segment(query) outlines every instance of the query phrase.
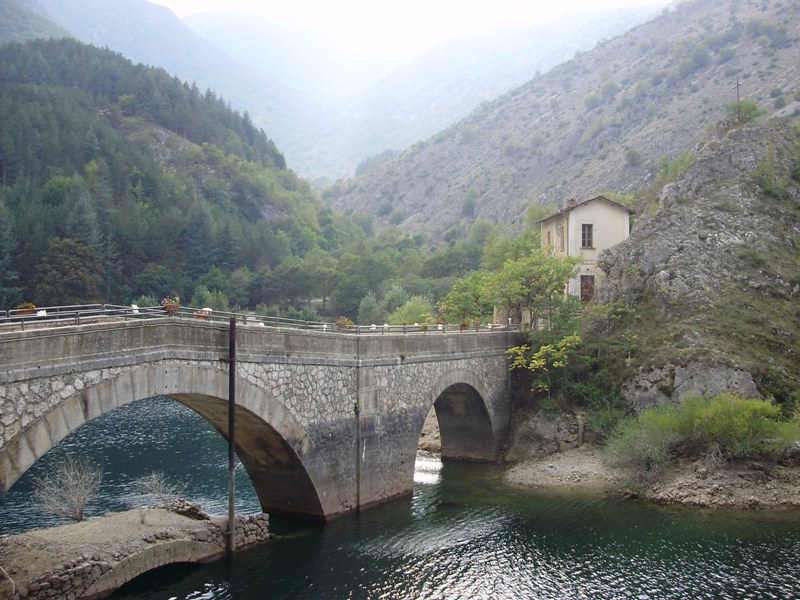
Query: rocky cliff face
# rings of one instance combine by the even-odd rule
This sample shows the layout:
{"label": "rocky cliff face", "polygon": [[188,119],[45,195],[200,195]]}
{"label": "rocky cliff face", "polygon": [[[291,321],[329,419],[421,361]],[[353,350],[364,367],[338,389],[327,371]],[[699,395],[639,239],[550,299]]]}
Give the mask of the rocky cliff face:
{"label": "rocky cliff face", "polygon": [[766,127],[751,126],[719,132],[697,146],[694,161],[678,179],[663,188],[659,201],[639,216],[628,240],[600,255],[609,279],[598,291],[599,303],[623,302],[633,307],[633,319],[627,324],[639,342],[630,364],[637,369],[624,388],[630,400],[638,406],[679,400],[688,392],[714,393],[725,389],[749,395],[774,395],[780,401],[800,400],[800,128],[777,124]]}

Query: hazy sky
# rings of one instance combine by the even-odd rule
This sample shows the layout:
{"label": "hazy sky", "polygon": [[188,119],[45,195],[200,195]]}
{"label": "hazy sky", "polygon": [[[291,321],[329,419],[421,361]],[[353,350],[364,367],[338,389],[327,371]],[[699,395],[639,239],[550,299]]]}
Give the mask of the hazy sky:
{"label": "hazy sky", "polygon": [[216,10],[233,10],[271,16],[278,22],[300,23],[319,30],[340,32],[336,37],[342,48],[350,50],[367,48],[374,52],[408,58],[445,40],[482,30],[505,28],[522,28],[570,10],[614,8],[636,4],[662,6],[667,5],[667,0],[560,0],[544,2],[540,0],[405,0],[390,2],[382,0],[149,0],[169,7],[180,17]]}

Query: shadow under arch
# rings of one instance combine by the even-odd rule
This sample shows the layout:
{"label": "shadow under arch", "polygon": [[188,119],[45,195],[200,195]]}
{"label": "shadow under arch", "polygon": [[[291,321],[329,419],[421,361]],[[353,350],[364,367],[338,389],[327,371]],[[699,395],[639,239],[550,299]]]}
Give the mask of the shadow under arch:
{"label": "shadow under arch", "polygon": [[[85,423],[132,402],[155,396],[165,396],[182,403],[202,416],[227,439],[227,399],[228,373],[220,369],[177,364],[151,365],[134,368],[74,393],[28,426],[0,450],[0,466],[2,470],[0,497],[45,453]],[[322,519],[325,517],[314,476],[306,466],[313,465],[324,480],[324,465],[302,427],[280,401],[244,379],[237,377],[237,451],[265,511]]]}
{"label": "shadow under arch", "polygon": [[[324,513],[315,486],[297,451],[278,430],[256,413],[237,404],[236,415],[235,450],[249,476],[264,512],[323,519]],[[204,418],[227,440],[228,436],[228,401],[214,397],[197,394],[170,394],[169,397],[183,404]],[[306,441],[301,438],[296,441],[302,449]]]}
{"label": "shadow under arch", "polygon": [[442,460],[454,460],[484,462],[494,462],[499,458],[498,424],[492,410],[492,398],[478,379],[471,371],[459,369],[447,373],[438,380],[433,388],[425,414],[429,411],[432,404],[437,418],[440,434]]}

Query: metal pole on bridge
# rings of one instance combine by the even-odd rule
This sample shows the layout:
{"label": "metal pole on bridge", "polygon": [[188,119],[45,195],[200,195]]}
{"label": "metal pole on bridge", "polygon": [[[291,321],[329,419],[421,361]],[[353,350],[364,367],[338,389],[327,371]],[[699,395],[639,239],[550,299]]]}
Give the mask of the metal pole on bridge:
{"label": "metal pole on bridge", "polygon": [[229,473],[228,482],[228,526],[227,549],[230,554],[235,550],[235,406],[236,348],[236,317],[232,315],[230,319],[229,352],[228,360],[229,368],[229,393],[228,426]]}

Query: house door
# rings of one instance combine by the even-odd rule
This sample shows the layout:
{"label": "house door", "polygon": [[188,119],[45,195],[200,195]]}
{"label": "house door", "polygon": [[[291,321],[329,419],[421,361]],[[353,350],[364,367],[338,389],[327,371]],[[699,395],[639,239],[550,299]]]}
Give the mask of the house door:
{"label": "house door", "polygon": [[595,279],[594,275],[581,275],[580,280],[580,295],[582,303],[587,303],[593,298],[595,290]]}

